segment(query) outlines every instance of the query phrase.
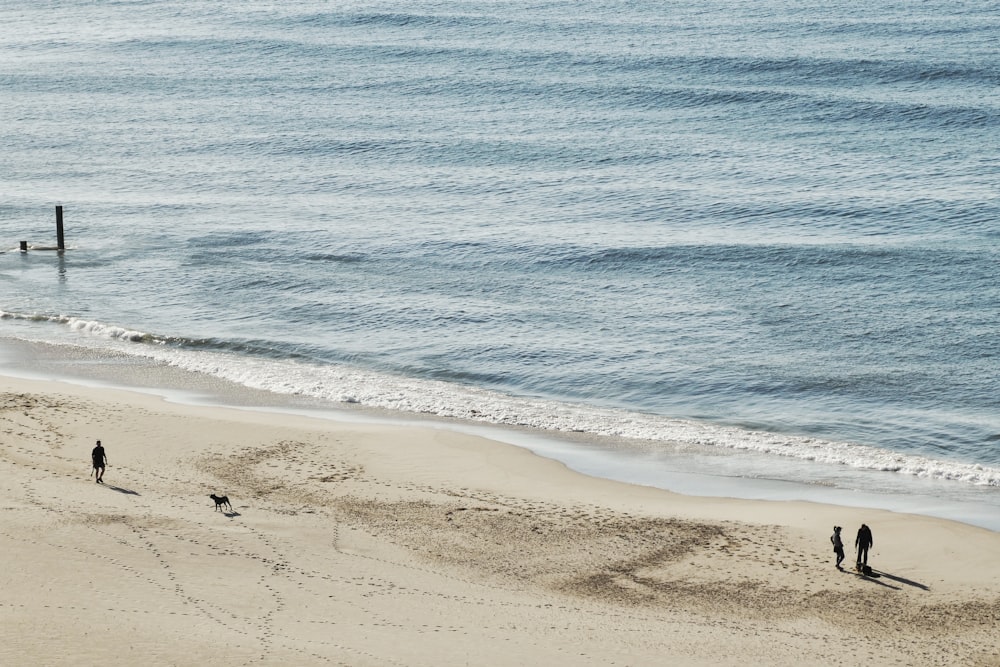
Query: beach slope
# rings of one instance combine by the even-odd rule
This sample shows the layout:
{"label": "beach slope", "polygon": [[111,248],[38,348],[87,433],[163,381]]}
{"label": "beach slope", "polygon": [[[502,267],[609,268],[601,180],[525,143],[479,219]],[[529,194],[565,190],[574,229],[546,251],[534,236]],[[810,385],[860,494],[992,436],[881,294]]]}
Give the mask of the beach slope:
{"label": "beach slope", "polygon": [[[442,428],[339,422],[292,415],[172,404],[150,395],[0,377],[0,635],[0,664],[220,665],[744,665],[749,664],[1000,665],[1000,534],[961,524],[911,515],[802,503],[695,498],[583,476],[525,450]],[[847,544],[862,521],[873,527],[875,578],[835,569],[829,535],[834,524],[843,525]],[[101,485],[91,476],[90,449],[102,439],[110,465]],[[209,493],[227,494],[234,510],[217,512]]]}

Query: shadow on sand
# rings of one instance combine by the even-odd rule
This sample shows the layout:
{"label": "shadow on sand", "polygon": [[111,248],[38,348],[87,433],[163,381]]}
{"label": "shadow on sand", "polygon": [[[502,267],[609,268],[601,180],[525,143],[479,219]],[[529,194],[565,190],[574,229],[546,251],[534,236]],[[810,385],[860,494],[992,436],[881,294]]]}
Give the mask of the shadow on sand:
{"label": "shadow on sand", "polygon": [[102,484],[103,487],[123,494],[140,496],[140,494],[133,490],[127,489],[113,485],[106,484]]}
{"label": "shadow on sand", "polygon": [[873,570],[873,573],[899,583],[918,588],[922,590],[929,591],[930,587],[915,581],[911,580],[878,570]]}
{"label": "shadow on sand", "polygon": [[895,590],[901,590],[900,587],[881,581],[881,574],[873,570],[871,575],[867,575],[860,571],[852,568],[850,569],[844,569],[841,571],[854,575],[859,578],[863,579],[874,584],[880,585]]}
{"label": "shadow on sand", "polygon": [[857,570],[843,570],[853,574],[872,583],[896,590],[901,590],[901,587],[893,585],[880,580],[884,578],[894,582],[918,588],[922,590],[929,591],[929,587],[921,583],[879,570],[872,568],[869,575]]}

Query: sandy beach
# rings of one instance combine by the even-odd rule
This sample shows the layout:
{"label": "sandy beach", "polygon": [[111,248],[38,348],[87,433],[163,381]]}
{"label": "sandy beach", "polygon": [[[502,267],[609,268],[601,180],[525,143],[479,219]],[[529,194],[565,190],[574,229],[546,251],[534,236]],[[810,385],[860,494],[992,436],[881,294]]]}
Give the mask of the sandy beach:
{"label": "sandy beach", "polygon": [[[580,665],[1000,665],[1000,533],[934,518],[806,503],[695,498],[583,476],[519,448],[442,428],[339,422],[293,415],[175,404],[147,394],[0,377],[0,551],[3,555],[0,660],[3,665]],[[872,527],[875,544],[870,560],[878,578],[836,569],[829,539],[833,524],[843,525],[850,566],[855,532],[863,521]],[[98,438],[104,442],[110,466],[101,485],[91,476],[90,451]],[[208,494],[228,494],[233,511],[217,511]]]}

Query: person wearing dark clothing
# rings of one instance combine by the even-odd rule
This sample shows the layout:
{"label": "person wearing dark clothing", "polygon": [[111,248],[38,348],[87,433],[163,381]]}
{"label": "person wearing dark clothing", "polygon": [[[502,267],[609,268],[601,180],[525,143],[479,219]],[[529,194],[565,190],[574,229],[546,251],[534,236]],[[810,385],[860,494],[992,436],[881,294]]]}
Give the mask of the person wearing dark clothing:
{"label": "person wearing dark clothing", "polygon": [[845,557],[844,546],[841,537],[841,532],[842,528],[839,526],[834,526],[834,532],[830,537],[836,556],[836,562],[835,566],[839,569],[841,569],[841,564]]}
{"label": "person wearing dark clothing", "polygon": [[857,565],[860,570],[862,565],[867,565],[867,559],[869,548],[873,546],[873,538],[870,528],[865,524],[862,525],[858,531],[855,544],[857,551]]}
{"label": "person wearing dark clothing", "polygon": [[92,461],[97,483],[103,484],[103,476],[107,462],[107,458],[103,447],[100,440],[98,440],[95,447],[92,451]]}

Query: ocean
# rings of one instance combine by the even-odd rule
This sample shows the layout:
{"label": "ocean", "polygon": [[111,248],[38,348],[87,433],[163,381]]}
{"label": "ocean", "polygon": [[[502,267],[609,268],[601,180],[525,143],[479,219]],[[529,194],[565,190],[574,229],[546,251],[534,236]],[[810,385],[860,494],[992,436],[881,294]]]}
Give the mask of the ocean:
{"label": "ocean", "polygon": [[[301,2],[7,0],[0,31],[0,371],[158,389],[189,400],[245,402],[339,414],[434,418],[455,428],[488,429],[593,475],[712,495],[813,499],[942,515],[1000,530],[1000,49],[1000,13],[993,2],[601,2]],[[55,205],[63,206],[66,252],[55,252]]]}

